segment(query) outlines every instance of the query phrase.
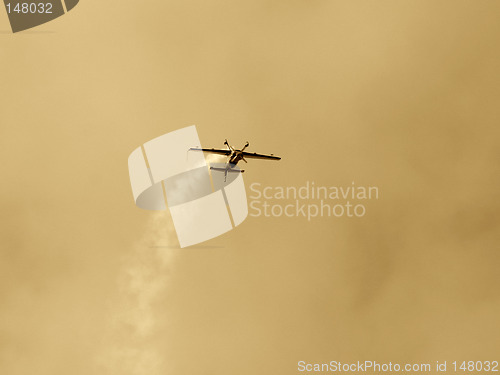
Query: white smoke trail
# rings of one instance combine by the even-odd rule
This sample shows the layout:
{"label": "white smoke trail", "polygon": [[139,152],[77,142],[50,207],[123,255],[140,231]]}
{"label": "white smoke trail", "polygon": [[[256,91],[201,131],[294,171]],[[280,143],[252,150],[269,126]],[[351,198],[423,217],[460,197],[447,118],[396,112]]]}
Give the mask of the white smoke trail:
{"label": "white smoke trail", "polygon": [[155,306],[165,293],[168,282],[168,268],[173,264],[172,252],[168,249],[178,247],[175,232],[167,211],[154,213],[144,237],[135,246],[123,261],[118,278],[118,296],[109,307],[108,318],[110,323],[109,330],[104,333],[102,349],[97,362],[101,374],[140,375],[150,375],[163,374],[165,365],[163,359],[165,355],[161,350],[157,338],[163,327],[165,316]]}
{"label": "white smoke trail", "polygon": [[223,155],[213,154],[205,154],[205,160],[206,160],[208,164],[215,164],[226,163],[227,159],[227,157]]}
{"label": "white smoke trail", "polygon": [[[160,339],[165,323],[165,316],[163,311],[159,311],[158,306],[168,287],[168,270],[173,264],[173,257],[171,249],[178,248],[178,243],[174,227],[168,211],[154,212],[144,235],[133,247],[127,255],[123,258],[117,279],[118,294],[110,303],[107,310],[109,314],[106,318],[109,323],[108,329],[103,334],[100,352],[96,362],[98,369],[96,373],[104,374],[135,375],[149,375],[164,374],[167,365],[164,361],[165,353]],[[201,175],[194,174],[186,177],[189,182],[182,187],[196,188],[202,185],[198,180]],[[206,155],[206,161],[211,164],[225,163],[227,158],[221,155]],[[176,195],[181,202],[186,201],[190,196],[183,189],[176,191]]]}

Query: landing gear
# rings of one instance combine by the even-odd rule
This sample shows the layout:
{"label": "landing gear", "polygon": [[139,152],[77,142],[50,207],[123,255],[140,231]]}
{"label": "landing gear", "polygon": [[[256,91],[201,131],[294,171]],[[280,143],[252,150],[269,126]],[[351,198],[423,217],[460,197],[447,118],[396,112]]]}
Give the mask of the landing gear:
{"label": "landing gear", "polygon": [[227,140],[226,138],[224,144],[225,145],[227,146],[229,150],[234,151],[233,147],[229,145],[228,141]]}

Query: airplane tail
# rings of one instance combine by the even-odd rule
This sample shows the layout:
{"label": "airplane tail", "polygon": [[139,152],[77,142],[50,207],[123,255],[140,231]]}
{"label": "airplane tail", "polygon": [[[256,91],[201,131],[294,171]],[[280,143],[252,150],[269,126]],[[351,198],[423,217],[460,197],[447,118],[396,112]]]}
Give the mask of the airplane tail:
{"label": "airplane tail", "polygon": [[238,170],[222,168],[212,167],[210,167],[211,170],[215,170],[219,171],[226,172],[226,171],[232,173],[242,173],[245,171],[243,170]]}

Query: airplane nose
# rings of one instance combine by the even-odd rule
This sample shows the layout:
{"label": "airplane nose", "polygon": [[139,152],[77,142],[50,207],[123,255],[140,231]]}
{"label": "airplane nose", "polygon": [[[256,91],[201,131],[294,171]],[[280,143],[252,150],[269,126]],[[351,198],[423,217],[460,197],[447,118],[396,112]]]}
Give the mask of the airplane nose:
{"label": "airplane nose", "polygon": [[71,10],[78,4],[79,0],[60,0],[62,1],[44,0],[31,1],[25,0],[4,0],[4,2],[8,17],[12,30],[14,33],[35,27],[58,18]]}

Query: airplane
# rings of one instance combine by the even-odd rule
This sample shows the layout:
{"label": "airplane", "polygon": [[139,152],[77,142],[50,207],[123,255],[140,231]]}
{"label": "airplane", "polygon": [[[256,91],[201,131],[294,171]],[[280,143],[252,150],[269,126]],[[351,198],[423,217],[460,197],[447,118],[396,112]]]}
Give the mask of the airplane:
{"label": "airplane", "polygon": [[245,150],[249,145],[248,141],[241,150],[236,149],[231,146],[226,139],[224,143],[229,149],[200,148],[193,147],[188,150],[193,151],[201,151],[221,155],[223,155],[228,157],[225,168],[210,167],[210,169],[224,172],[226,181],[228,172],[241,173],[245,172],[243,170],[235,169],[236,165],[242,159],[246,164],[247,162],[246,158],[273,160],[281,160],[281,157],[274,156],[274,154],[267,155],[255,153],[247,152]]}

